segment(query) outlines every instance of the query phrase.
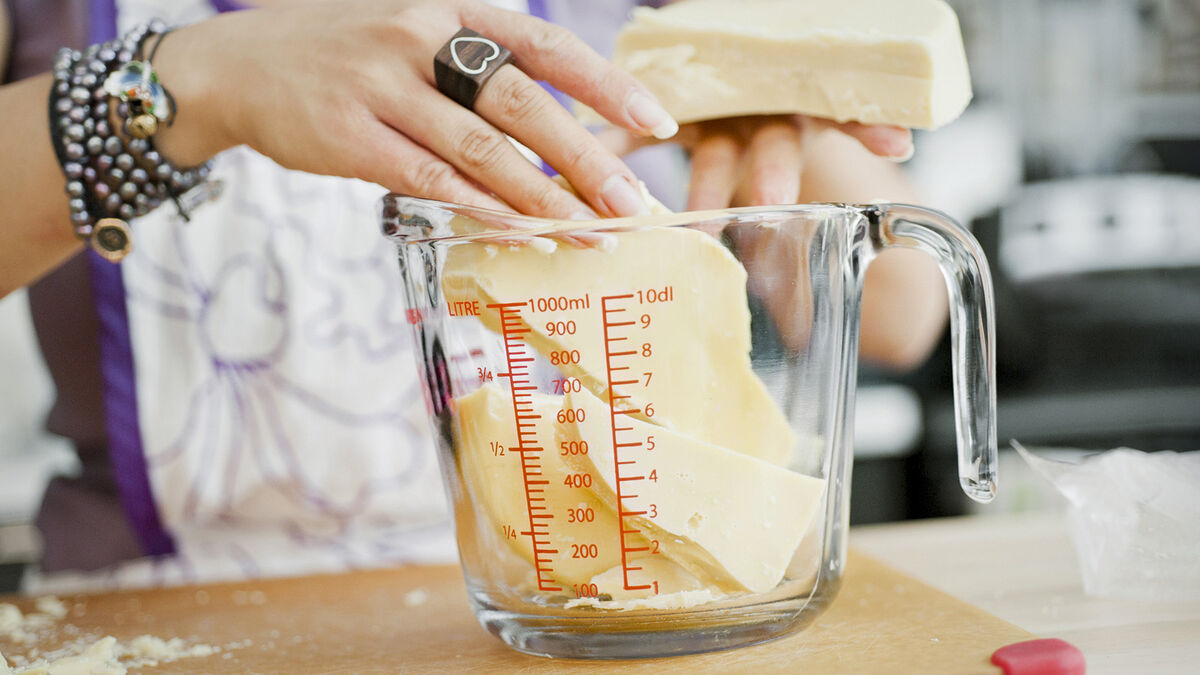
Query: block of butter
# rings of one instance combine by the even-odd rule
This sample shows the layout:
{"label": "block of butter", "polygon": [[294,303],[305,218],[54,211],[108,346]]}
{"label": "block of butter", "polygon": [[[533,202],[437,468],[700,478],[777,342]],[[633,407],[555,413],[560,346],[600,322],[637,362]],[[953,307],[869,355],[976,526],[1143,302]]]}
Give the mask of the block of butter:
{"label": "block of butter", "polygon": [[618,35],[613,60],[645,84],[679,123],[750,114],[799,113],[838,120],[932,129],[958,118],[971,98],[971,85],[957,17],[943,0],[682,0],[660,9],[638,8]]}
{"label": "block of butter", "polygon": [[[661,227],[615,233],[611,248],[560,247],[548,254],[534,247],[472,243],[450,247],[441,281],[447,303],[475,303],[482,308],[495,303],[526,303],[513,319],[529,330],[521,337],[566,376],[577,378],[598,397],[608,401],[609,380],[632,408],[653,410],[653,422],[688,434],[699,440],[742,452],[781,465],[792,462],[796,441],[788,420],[753,370],[749,354],[751,347],[750,318],[746,294],[746,272],[734,256],[712,237],[693,229]],[[637,323],[626,338],[637,354],[628,376],[612,377],[609,352],[629,349],[606,341],[605,296],[619,298],[610,305]],[[500,314],[488,309],[479,316],[485,327],[502,333]]]}
{"label": "block of butter", "polygon": [[[530,519],[523,475],[522,458],[518,446],[512,398],[490,383],[457,400],[456,444],[465,486],[495,538],[502,539],[531,565],[536,557],[529,534]],[[537,415],[533,436],[542,451],[537,453],[539,480],[536,497],[554,518],[546,532],[547,563],[555,580],[567,586],[582,583],[620,563],[620,549],[616,537],[619,527],[614,512],[590,490],[572,486],[566,478],[577,470],[565,464],[556,444],[555,414],[563,405],[562,397],[533,394],[533,414]],[[596,545],[595,554],[584,557],[577,554],[579,545]],[[571,512],[588,515],[571,518]]]}
{"label": "block of butter", "polygon": [[[775,587],[783,577],[801,538],[820,509],[825,481],[785,469],[760,459],[703,442],[688,435],[627,418],[619,424],[629,429],[628,438],[653,439],[653,446],[644,441],[639,448],[617,448],[625,454],[604,451],[565,457],[564,462],[594,476],[596,493],[613,511],[617,508],[618,481],[625,481],[624,506],[639,535],[651,540],[651,551],[661,553],[700,579],[711,580],[717,586],[763,593]],[[586,391],[566,394],[566,407],[586,411],[578,423],[558,425],[567,439],[602,439],[610,432],[608,405]],[[618,474],[618,460],[626,466],[624,474]],[[690,590],[683,584],[671,591]],[[658,581],[648,576],[642,582]],[[640,574],[649,573],[643,564]]]}

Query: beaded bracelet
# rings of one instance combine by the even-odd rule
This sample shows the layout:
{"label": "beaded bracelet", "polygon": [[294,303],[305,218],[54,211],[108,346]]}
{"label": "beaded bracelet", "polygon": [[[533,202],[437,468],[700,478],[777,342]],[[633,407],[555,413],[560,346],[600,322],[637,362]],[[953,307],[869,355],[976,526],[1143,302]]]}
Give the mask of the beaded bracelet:
{"label": "beaded bracelet", "polygon": [[[161,125],[169,125],[174,118],[174,102],[162,86],[150,63],[152,56],[142,59],[142,48],[148,37],[158,35],[155,51],[168,31],[160,20],[139,25],[120,38],[79,51],[63,48],[57,53],[54,64],[54,78],[49,101],[51,133],[58,160],[65,176],[70,215],[75,234],[110,262],[119,262],[132,249],[128,221],[151,211],[167,198],[172,198],[185,221],[189,216],[180,196],[204,182],[210,172],[210,163],[186,170],[175,169],[154,147],[152,137]],[[120,118],[124,137],[114,129],[113,116]]]}

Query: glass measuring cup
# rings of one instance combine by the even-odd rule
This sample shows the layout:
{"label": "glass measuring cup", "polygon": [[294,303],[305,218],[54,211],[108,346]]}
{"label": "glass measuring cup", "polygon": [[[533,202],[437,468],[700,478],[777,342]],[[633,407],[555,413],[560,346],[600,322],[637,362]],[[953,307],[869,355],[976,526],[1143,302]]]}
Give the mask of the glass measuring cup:
{"label": "glass measuring cup", "polygon": [[987,264],[975,239],[941,213],[906,205],[764,207],[587,222],[546,221],[389,194],[383,202],[383,230],[398,248],[408,310],[446,485],[453,502],[460,555],[471,605],[481,624],[512,647],[533,654],[588,658],[652,657],[707,651],[760,642],[795,631],[811,622],[835,597],[845,563],[860,298],[866,268],[874,256],[890,246],[920,249],[937,259],[949,287],[961,487],[971,498],[987,502],[994,496],[996,453],[992,290]]}

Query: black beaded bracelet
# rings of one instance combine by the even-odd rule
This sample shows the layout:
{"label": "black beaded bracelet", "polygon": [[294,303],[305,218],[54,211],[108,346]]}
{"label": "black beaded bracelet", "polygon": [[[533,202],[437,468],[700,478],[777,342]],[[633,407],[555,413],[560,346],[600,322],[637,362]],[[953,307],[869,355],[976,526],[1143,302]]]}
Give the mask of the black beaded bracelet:
{"label": "black beaded bracelet", "polygon": [[[49,101],[50,128],[56,154],[65,176],[71,221],[76,235],[109,261],[118,262],[132,249],[128,221],[155,209],[166,197],[173,200],[185,221],[189,216],[179,196],[204,183],[210,171],[210,163],[186,170],[175,169],[154,147],[152,137],[161,124],[170,125],[174,115],[173,100],[158,81],[148,58],[142,59],[142,48],[149,37],[158,36],[160,44],[167,31],[165,24],[156,20],[135,27],[121,38],[90,47],[82,53],[64,48],[57,53],[54,64],[54,80]],[[120,119],[125,138],[114,129],[113,117]]]}

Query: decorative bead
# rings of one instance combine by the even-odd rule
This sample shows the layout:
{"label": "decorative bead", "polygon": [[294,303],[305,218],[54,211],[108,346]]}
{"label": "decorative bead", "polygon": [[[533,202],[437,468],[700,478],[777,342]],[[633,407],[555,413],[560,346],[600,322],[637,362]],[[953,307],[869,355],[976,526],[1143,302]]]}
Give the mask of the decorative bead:
{"label": "decorative bead", "polygon": [[142,187],[143,193],[149,197],[154,198],[159,196],[159,187],[157,183],[147,182]]}
{"label": "decorative bead", "polygon": [[[92,89],[98,84],[98,78],[95,72],[88,72],[80,77],[78,83],[85,88]],[[94,64],[98,62],[91,62]],[[101,67],[103,69],[102,64]]]}
{"label": "decorative bead", "polygon": [[95,121],[90,117],[83,120],[82,125],[87,133],[91,135],[95,133]]}
{"label": "decorative bead", "polygon": [[65,148],[65,154],[70,159],[77,160],[82,158],[86,155],[86,151],[83,145],[79,143],[68,143]]}
{"label": "decorative bead", "polygon": [[152,207],[149,197],[147,195],[139,193],[134,198],[134,205],[136,210],[139,214],[143,214],[149,211]]}
{"label": "decorative bead", "polygon": [[112,41],[109,42],[97,52],[97,57],[101,62],[110,63],[116,59],[117,53],[112,46]]}
{"label": "decorative bead", "polygon": [[120,220],[112,218],[105,218],[96,223],[90,241],[92,249],[107,260],[114,263],[120,262],[131,250],[131,238],[129,229],[126,223]]}
{"label": "decorative bead", "polygon": [[79,180],[69,180],[66,185],[66,191],[69,196],[74,197],[82,197],[85,192],[84,184]]}
{"label": "decorative bead", "polygon": [[115,163],[118,168],[127,172],[133,170],[135,165],[133,157],[130,154],[122,152],[116,156]]}
{"label": "decorative bead", "polygon": [[97,175],[96,171],[93,167],[89,166],[84,166],[82,176],[84,180],[90,183],[94,183],[97,179]]}
{"label": "decorative bead", "polygon": [[97,118],[106,119],[109,112],[109,104],[105,100],[92,105],[93,112]]}
{"label": "decorative bead", "polygon": [[144,139],[133,138],[127,143],[128,150],[135,155],[142,155],[147,152],[150,146],[148,141]]}
{"label": "decorative bead", "polygon": [[128,47],[124,47],[118,52],[117,59],[119,62],[124,63],[130,61],[133,57],[133,53],[132,48]]}
{"label": "decorative bead", "polygon": [[123,201],[119,194],[111,193],[104,201],[104,206],[109,213],[115,213],[123,203]]}
{"label": "decorative bead", "polygon": [[96,158],[94,164],[98,171],[103,172],[107,172],[111,170],[115,164],[115,159],[112,155],[102,154]]}
{"label": "decorative bead", "polygon": [[59,80],[55,85],[55,93],[60,96],[65,96],[69,93],[70,89],[70,85],[65,81]]}
{"label": "decorative bead", "polygon": [[127,118],[129,115],[129,108],[128,104],[124,102],[120,102],[117,106],[117,115],[122,118]]}
{"label": "decorative bead", "polygon": [[139,185],[144,185],[148,182],[149,178],[148,172],[144,169],[140,168],[134,168],[129,174],[129,179],[133,182]]}
{"label": "decorative bead", "polygon": [[112,130],[110,125],[107,120],[102,119],[94,123],[94,130],[97,135],[104,137],[108,137],[112,135]]}
{"label": "decorative bead", "polygon": [[64,130],[73,123],[68,114],[58,117],[58,125],[60,129]]}
{"label": "decorative bead", "polygon": [[60,98],[55,101],[55,112],[62,114],[68,114],[74,107],[73,102],[67,98]]}
{"label": "decorative bead", "polygon": [[154,150],[150,150],[141,155],[144,161],[144,165],[148,168],[152,168],[162,164],[163,163],[163,159],[160,153]]}
{"label": "decorative bead", "polygon": [[158,128],[158,120],[154,115],[144,113],[135,116],[127,122],[126,129],[129,134],[135,138],[140,139],[145,139],[155,134]]}
{"label": "decorative bead", "polygon": [[[78,162],[67,161],[63,166],[64,172],[68,178],[75,179],[81,178],[83,174],[83,166]],[[80,151],[80,156],[82,156],[83,149],[81,145],[76,144]],[[70,147],[68,144],[67,151],[68,156],[70,156]]]}
{"label": "decorative bead", "polygon": [[68,203],[69,209],[73,212],[86,211],[86,202],[81,198],[71,198]]}
{"label": "decorative bead", "polygon": [[78,142],[84,140],[86,133],[84,127],[80,124],[72,124],[65,129],[64,134],[69,140]]}
{"label": "decorative bead", "polygon": [[118,193],[122,199],[128,202],[129,201],[133,200],[139,191],[137,185],[131,182],[125,182],[120,185]]}
{"label": "decorative bead", "polygon": [[78,104],[83,104],[88,102],[92,95],[91,91],[82,87],[75,87],[70,90],[70,94],[71,100]]}
{"label": "decorative bead", "polygon": [[111,193],[111,188],[106,183],[100,182],[93,186],[92,190],[95,196],[99,200],[105,200]]}
{"label": "decorative bead", "polygon": [[115,156],[122,152],[124,148],[124,145],[119,137],[115,136],[110,136],[102,142],[104,151]]}
{"label": "decorative bead", "polygon": [[117,212],[123,219],[128,220],[133,218],[137,215],[132,205],[123,203],[120,206]]}
{"label": "decorative bead", "polygon": [[163,163],[156,166],[154,170],[154,174],[157,180],[161,182],[166,182],[170,180],[173,172],[172,168],[169,164]]}
{"label": "decorative bead", "polygon": [[76,212],[72,212],[70,217],[73,225],[78,226],[87,225],[91,223],[91,216],[85,211],[78,211]]}
{"label": "decorative bead", "polygon": [[114,167],[108,173],[108,178],[115,182],[123,182],[126,178],[126,172],[120,168]]}
{"label": "decorative bead", "polygon": [[[107,73],[108,68],[102,55],[104,50],[99,50],[96,55],[96,59],[89,62],[88,67],[91,75],[103,75]],[[111,49],[107,51],[111,53]]]}
{"label": "decorative bead", "polygon": [[73,122],[80,123],[87,119],[88,119],[88,109],[83,106],[77,106],[71,108],[67,113],[67,117]]}
{"label": "decorative bead", "polygon": [[96,55],[100,48],[100,44],[93,44],[85,49],[84,56],[90,59]]}
{"label": "decorative bead", "polygon": [[104,148],[104,140],[96,136],[88,138],[85,146],[89,154],[94,155],[100,154]]}

